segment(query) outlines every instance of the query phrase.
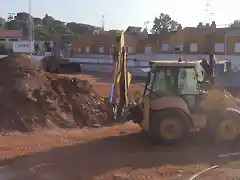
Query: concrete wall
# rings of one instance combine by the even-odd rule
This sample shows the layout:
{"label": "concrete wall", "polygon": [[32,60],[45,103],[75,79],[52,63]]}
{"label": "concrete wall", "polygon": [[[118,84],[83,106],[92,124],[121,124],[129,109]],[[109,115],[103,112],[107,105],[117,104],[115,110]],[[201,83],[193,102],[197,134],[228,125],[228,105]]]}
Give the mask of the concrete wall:
{"label": "concrete wall", "polygon": [[[149,65],[149,61],[156,60],[177,60],[178,55],[170,54],[153,54],[151,55],[139,54],[137,55],[129,55],[128,60],[128,66],[147,66]],[[112,57],[108,55],[92,55],[90,56],[84,56],[73,58],[68,58],[72,61],[74,62],[85,63],[106,64],[110,64],[114,61],[112,61]],[[233,67],[234,71],[235,69],[240,71],[240,56],[233,55],[229,55],[228,57],[227,55],[227,59],[232,62]],[[201,60],[202,56],[208,59],[208,56],[206,55],[201,54],[193,55],[181,54],[182,57],[188,61],[195,60]],[[226,57],[223,55],[216,55],[218,61],[223,61]],[[40,60],[44,57],[42,56],[32,56],[34,60]],[[138,59],[135,62],[134,59]],[[0,56],[0,58],[5,56]]]}

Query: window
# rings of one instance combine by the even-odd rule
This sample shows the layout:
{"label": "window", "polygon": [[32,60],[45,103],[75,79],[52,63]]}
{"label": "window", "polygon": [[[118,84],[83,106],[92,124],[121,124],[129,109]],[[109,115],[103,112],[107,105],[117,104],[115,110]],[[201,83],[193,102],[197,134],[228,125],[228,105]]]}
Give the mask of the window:
{"label": "window", "polygon": [[89,47],[86,47],[86,53],[89,53],[90,49]]}
{"label": "window", "polygon": [[147,83],[146,84],[145,88],[144,95],[148,95],[152,88],[152,86],[154,78],[154,73],[150,71],[148,75]]}
{"label": "window", "polygon": [[0,41],[6,41],[6,39],[0,39]]}
{"label": "window", "polygon": [[216,43],[215,46],[214,50],[215,49],[214,51],[217,52],[224,52],[225,50],[224,43]]}
{"label": "window", "polygon": [[180,47],[180,51],[183,51],[184,49],[184,48],[183,44],[180,44],[179,47]]}
{"label": "window", "polygon": [[133,53],[133,48],[129,46],[128,49],[128,53],[130,53],[128,54]]}
{"label": "window", "polygon": [[234,52],[240,52],[240,43],[236,43],[234,48]]}
{"label": "window", "polygon": [[190,43],[190,52],[197,52],[198,50],[198,45],[196,43],[192,43],[191,45]]}
{"label": "window", "polygon": [[183,51],[183,45],[181,44],[182,45],[178,45],[174,47],[174,51]]}
{"label": "window", "polygon": [[172,92],[174,85],[173,75],[172,74],[170,70],[168,69],[164,70],[162,70],[157,72],[155,78],[153,85],[153,89],[151,89],[155,92],[161,91],[165,93],[167,93]]}
{"label": "window", "polygon": [[18,39],[9,39],[9,41],[18,41]]}
{"label": "window", "polygon": [[81,51],[81,48],[78,48],[78,53],[82,52]]}
{"label": "window", "polygon": [[152,53],[152,47],[150,46],[146,46],[145,49],[145,53]]}
{"label": "window", "polygon": [[198,94],[198,90],[197,89],[198,85],[196,77],[196,73],[193,67],[188,69],[184,68],[180,68],[179,70],[178,77],[178,90],[179,94],[183,94],[181,95],[188,94]]}
{"label": "window", "polygon": [[167,44],[162,44],[161,50],[164,51],[169,51],[169,45]]}
{"label": "window", "polygon": [[153,99],[157,98],[162,95],[171,94],[173,93],[174,89],[174,77],[171,70],[169,69],[164,69],[158,68],[152,72],[150,72],[149,82],[147,85],[147,90],[146,94],[148,94],[151,99]]}
{"label": "window", "polygon": [[100,47],[99,49],[99,53],[104,53],[104,47]]}

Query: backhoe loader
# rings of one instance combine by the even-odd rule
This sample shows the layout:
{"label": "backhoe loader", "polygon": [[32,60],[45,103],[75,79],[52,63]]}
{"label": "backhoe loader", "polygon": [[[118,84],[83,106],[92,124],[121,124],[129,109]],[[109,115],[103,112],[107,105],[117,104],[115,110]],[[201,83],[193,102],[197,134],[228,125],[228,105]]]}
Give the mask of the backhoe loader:
{"label": "backhoe loader", "polygon": [[124,42],[124,32],[118,37],[113,56],[115,63],[114,80],[110,96],[110,102],[113,106],[113,110],[115,114],[116,120],[121,119],[130,120],[139,124],[142,129],[154,142],[158,142],[166,144],[175,144],[182,141],[193,131],[201,131],[205,130],[214,139],[216,143],[230,143],[234,142],[238,139],[240,131],[240,114],[239,101],[224,90],[212,84],[212,77],[208,79],[206,73],[200,61],[181,61],[150,61],[150,68],[146,82],[145,88],[141,102],[129,102],[128,95],[128,88],[131,80],[131,76],[127,71],[127,47]]}

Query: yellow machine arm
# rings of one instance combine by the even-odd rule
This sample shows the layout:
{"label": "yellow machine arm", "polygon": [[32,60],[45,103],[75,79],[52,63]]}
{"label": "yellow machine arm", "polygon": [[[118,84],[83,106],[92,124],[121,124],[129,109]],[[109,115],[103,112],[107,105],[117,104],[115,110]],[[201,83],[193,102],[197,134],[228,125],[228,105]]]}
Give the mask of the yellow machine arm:
{"label": "yellow machine arm", "polygon": [[131,75],[127,70],[127,62],[128,48],[125,44],[125,32],[122,32],[120,37],[117,37],[115,46],[113,46],[113,53],[114,67],[114,71],[112,87],[110,94],[110,102],[113,106],[114,110],[116,116],[120,116],[123,112],[125,108],[129,105],[128,90],[131,80]]}

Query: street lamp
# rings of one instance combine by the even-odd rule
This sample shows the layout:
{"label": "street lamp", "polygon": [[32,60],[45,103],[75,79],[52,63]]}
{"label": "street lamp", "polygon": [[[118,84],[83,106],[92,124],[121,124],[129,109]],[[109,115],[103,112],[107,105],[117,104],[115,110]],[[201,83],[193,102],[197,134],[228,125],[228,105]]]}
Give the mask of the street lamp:
{"label": "street lamp", "polygon": [[35,44],[33,43],[34,39],[34,29],[33,25],[32,12],[31,13],[32,9],[32,2],[33,1],[29,0],[29,50],[31,60],[32,58],[32,52],[33,54],[32,49],[32,44]]}
{"label": "street lamp", "polygon": [[226,55],[227,51],[227,34],[225,34],[224,45],[224,50],[225,62],[227,59],[227,53]]}

